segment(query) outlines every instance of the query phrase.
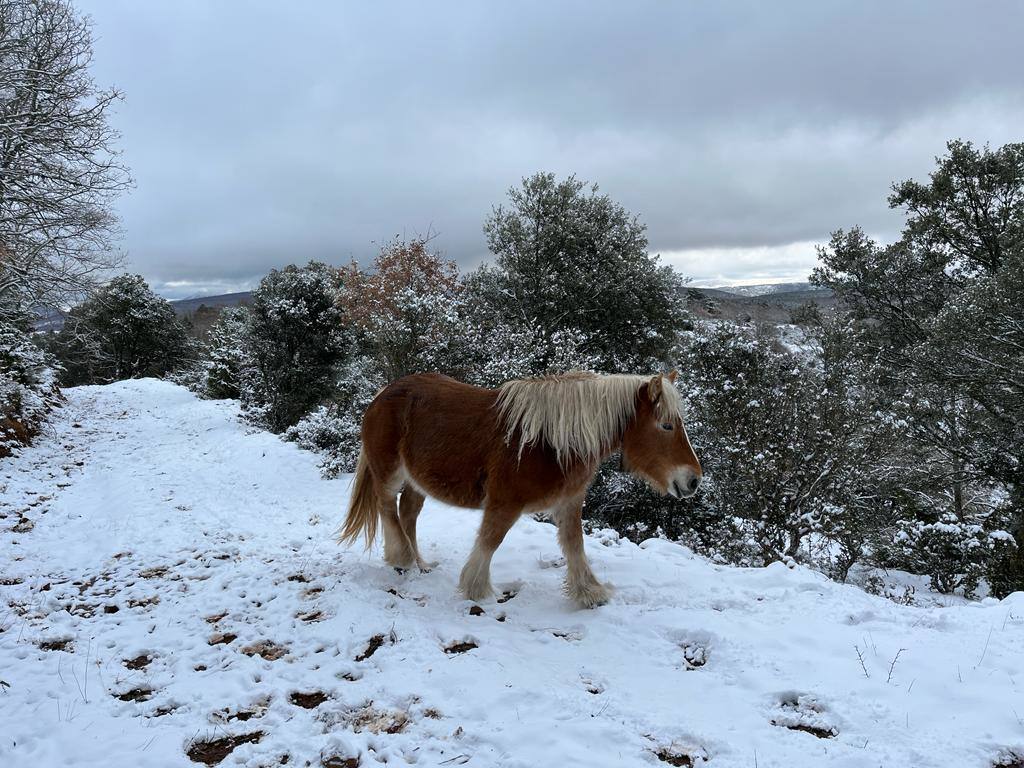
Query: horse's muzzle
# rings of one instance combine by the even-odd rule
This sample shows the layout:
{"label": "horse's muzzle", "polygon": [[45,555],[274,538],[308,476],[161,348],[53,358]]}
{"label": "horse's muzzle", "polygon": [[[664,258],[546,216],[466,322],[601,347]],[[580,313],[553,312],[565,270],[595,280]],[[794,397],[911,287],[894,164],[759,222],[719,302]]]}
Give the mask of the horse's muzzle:
{"label": "horse's muzzle", "polygon": [[677,499],[692,497],[696,492],[699,486],[701,479],[701,475],[688,467],[674,473],[667,485],[667,493]]}

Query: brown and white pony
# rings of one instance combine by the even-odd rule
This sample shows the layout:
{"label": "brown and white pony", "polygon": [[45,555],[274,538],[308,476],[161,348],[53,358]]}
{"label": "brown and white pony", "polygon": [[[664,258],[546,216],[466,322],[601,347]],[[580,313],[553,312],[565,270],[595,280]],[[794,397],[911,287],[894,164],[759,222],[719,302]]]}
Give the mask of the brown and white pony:
{"label": "brown and white pony", "polygon": [[592,607],[607,602],[609,590],[596,579],[584,555],[581,515],[584,497],[602,459],[621,449],[624,469],[644,479],[655,491],[677,497],[692,496],[701,480],[701,467],[686,435],[674,372],[668,376],[603,375],[575,372],[563,375],[511,381],[496,390],[476,387],[436,374],[416,374],[399,379],[382,390],[367,409],[362,426],[362,443],[348,516],[339,534],[339,542],[352,542],[362,534],[369,548],[376,536],[379,519],[384,525],[384,558],[391,566],[430,568],[419,555],[415,525],[426,495],[454,506],[485,510],[475,546],[460,575],[460,589],[467,599],[477,601],[491,595],[490,560],[510,528],[523,513],[550,510],[558,526],[558,538],[567,562],[566,594],[581,607]]}

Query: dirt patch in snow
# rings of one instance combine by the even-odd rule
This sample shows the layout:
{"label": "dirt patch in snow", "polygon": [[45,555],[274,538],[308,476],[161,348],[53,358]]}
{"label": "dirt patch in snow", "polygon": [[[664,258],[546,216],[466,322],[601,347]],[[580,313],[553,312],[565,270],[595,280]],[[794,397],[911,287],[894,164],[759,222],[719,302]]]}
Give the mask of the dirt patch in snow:
{"label": "dirt patch in snow", "polygon": [[62,651],[73,652],[73,644],[71,638],[57,638],[55,639],[41,641],[38,645],[39,648],[46,651]]}
{"label": "dirt patch in snow", "polygon": [[192,761],[211,766],[218,764],[236,748],[242,744],[251,743],[258,743],[265,734],[261,731],[256,731],[251,733],[233,736],[229,736],[211,740],[193,741],[187,749],[186,754]]}
{"label": "dirt patch in snow", "polygon": [[141,686],[118,694],[114,694],[119,700],[129,702],[141,702],[146,701],[151,698],[154,692],[152,688]]}
{"label": "dirt patch in snow", "polygon": [[444,648],[446,654],[452,655],[464,653],[479,647],[477,643],[470,640],[466,641],[456,642],[449,645]]}
{"label": "dirt patch in snow", "polygon": [[129,660],[128,659],[123,661],[124,666],[132,670],[139,670],[144,668],[152,662],[152,658],[146,654],[142,654]]}
{"label": "dirt patch in snow", "polygon": [[283,657],[288,651],[287,647],[268,640],[265,640],[242,647],[241,652],[248,656],[253,656],[257,655],[266,660],[273,661],[277,660]]}
{"label": "dirt patch in snow", "polygon": [[371,704],[355,712],[349,723],[355,732],[367,731],[374,734],[394,734],[401,733],[409,723],[409,717],[406,712],[399,710],[392,711],[374,709]]}
{"label": "dirt patch in snow", "polygon": [[327,694],[321,691],[301,692],[296,691],[290,694],[289,701],[294,705],[308,709],[314,709],[329,698]]}
{"label": "dirt patch in snow", "polygon": [[366,660],[373,656],[375,652],[385,644],[387,638],[382,634],[377,634],[369,639],[366,649],[354,659],[357,662],[361,662]]}

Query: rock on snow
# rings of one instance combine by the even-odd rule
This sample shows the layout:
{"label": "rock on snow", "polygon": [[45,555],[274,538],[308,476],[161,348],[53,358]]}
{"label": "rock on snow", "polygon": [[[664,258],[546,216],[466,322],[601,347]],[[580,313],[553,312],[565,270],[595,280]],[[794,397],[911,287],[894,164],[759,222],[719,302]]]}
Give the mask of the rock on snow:
{"label": "rock on snow", "polygon": [[331,537],[345,510],[349,479],[321,480],[314,456],[240,423],[234,403],[202,401],[168,382],[142,380],[74,389],[39,443],[0,465],[0,766],[364,765],[589,766],[675,765],[748,766],[989,766],[1024,754],[1024,593],[999,601],[928,608],[902,607],[802,568],[740,569],[713,565],[677,545],[652,539],[639,547],[608,534],[586,541],[597,574],[616,586],[612,603],[594,611],[575,611],[559,591],[562,571],[553,527],[526,518],[517,524],[494,559],[493,578],[505,594],[476,608],[455,595],[458,574],[480,515],[429,502],[419,523],[426,558],[441,562],[431,573],[395,573],[374,552],[340,549]]}

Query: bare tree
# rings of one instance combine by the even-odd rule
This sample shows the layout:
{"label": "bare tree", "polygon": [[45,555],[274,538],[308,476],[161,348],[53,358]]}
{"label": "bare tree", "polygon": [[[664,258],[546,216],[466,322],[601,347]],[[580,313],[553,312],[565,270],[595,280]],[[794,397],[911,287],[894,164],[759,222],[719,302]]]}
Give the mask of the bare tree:
{"label": "bare tree", "polygon": [[77,15],[69,0],[0,0],[0,317],[16,306],[65,307],[120,261],[112,243],[119,230],[111,206],[115,197],[132,183],[113,146],[119,134],[108,124],[108,109],[122,96],[116,89],[98,90],[88,71],[93,57],[90,19]]}

